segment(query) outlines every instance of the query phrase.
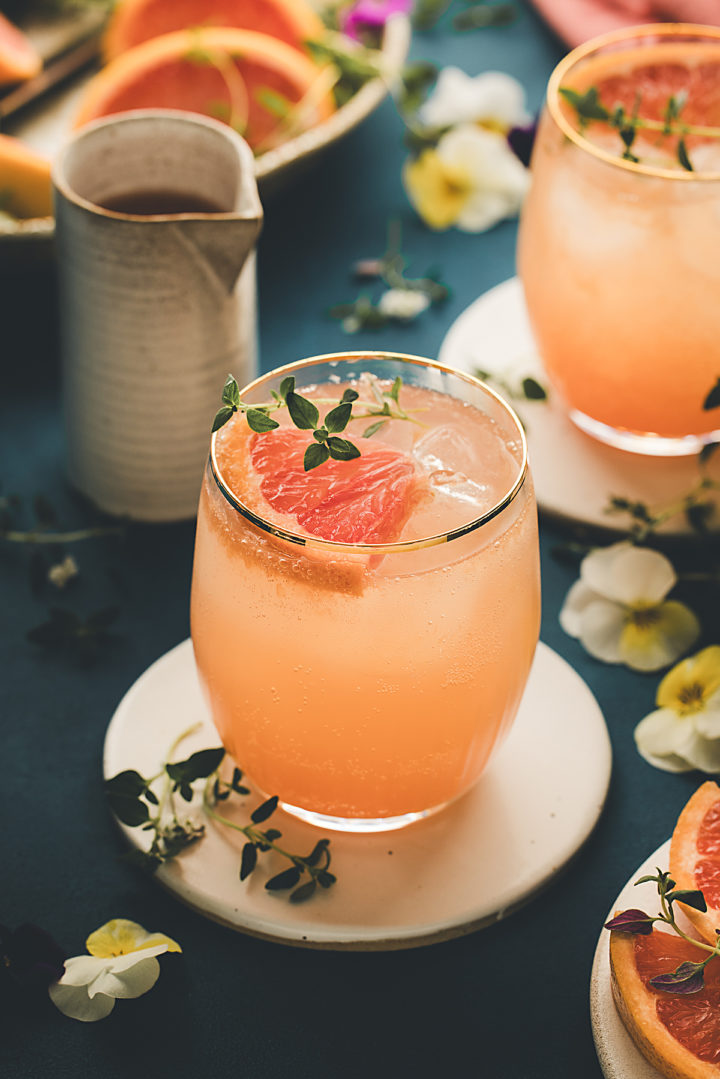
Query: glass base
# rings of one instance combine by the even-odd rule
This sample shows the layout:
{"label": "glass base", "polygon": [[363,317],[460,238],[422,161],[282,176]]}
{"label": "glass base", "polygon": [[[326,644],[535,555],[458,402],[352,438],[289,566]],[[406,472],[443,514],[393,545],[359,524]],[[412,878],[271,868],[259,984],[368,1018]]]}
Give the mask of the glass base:
{"label": "glass base", "polygon": [[289,814],[301,820],[324,830],[342,831],[358,834],[373,834],[401,829],[415,822],[435,814],[451,803],[446,802],[426,810],[391,817],[369,818],[349,818],[337,817],[311,811],[280,801],[280,807]]}
{"label": "glass base", "polygon": [[644,433],[614,428],[590,417],[572,408],[569,412],[570,418],[578,428],[595,439],[620,450],[648,456],[670,457],[687,456],[699,453],[705,445],[720,440],[720,429],[700,435],[692,435],[673,437],[666,437],[651,433]]}

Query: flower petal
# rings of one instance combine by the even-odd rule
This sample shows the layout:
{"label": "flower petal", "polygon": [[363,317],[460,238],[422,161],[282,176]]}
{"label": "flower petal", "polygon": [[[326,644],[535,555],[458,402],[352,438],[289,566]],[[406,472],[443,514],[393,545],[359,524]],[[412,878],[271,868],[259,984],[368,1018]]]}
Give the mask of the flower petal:
{"label": "flower petal", "polygon": [[653,712],[640,721],[634,732],[635,741],[638,748],[644,755],[660,756],[675,755],[681,757],[688,742],[688,733],[691,729],[691,721],[686,717],[680,717],[670,709],[661,709]]}
{"label": "flower petal", "polygon": [[589,604],[601,598],[579,578],[570,588],[565,598],[559,617],[560,625],[568,635],[576,638],[580,636],[582,616],[584,611]]}
{"label": "flower petal", "polygon": [[99,994],[90,1000],[85,986],[73,986],[55,982],[48,990],[51,1000],[60,1011],[67,1016],[85,1022],[92,1022],[106,1017],[112,1010],[115,1003],[114,999]]}
{"label": "flower petal", "polygon": [[622,541],[609,547],[593,551],[582,561],[581,576],[587,585],[603,596],[632,606],[658,604],[675,584],[677,579],[672,565],[666,557],[658,552]]}
{"label": "flower petal", "polygon": [[69,986],[88,986],[102,971],[106,965],[107,961],[96,957],[86,955],[68,958],[65,962],[65,971],[58,984]]}
{"label": "flower petal", "polygon": [[580,636],[581,642],[588,652],[596,658],[608,663],[621,663],[619,643],[625,623],[626,613],[621,605],[602,598],[597,598],[585,607],[580,619]]}
{"label": "flower petal", "polygon": [[707,773],[715,773],[720,772],[720,742],[716,739],[706,739],[695,729],[693,738],[688,741],[683,756],[693,767]]}
{"label": "flower petal", "polygon": [[657,621],[644,625],[631,620],[626,623],[621,636],[619,646],[621,661],[636,670],[655,671],[671,664],[696,641],[700,633],[700,625],[696,616],[687,606],[676,601],[667,601],[656,609]]}
{"label": "flower petal", "polygon": [[709,707],[693,716],[696,729],[703,737],[710,739],[720,739],[720,701],[716,707]]}
{"label": "flower petal", "polygon": [[410,201],[422,219],[433,229],[444,230],[454,224],[468,195],[472,180],[463,169],[448,168],[434,149],[427,149],[419,157],[406,163],[403,170],[403,181]]}
{"label": "flower petal", "polygon": [[120,918],[111,920],[87,937],[86,946],[91,955],[99,957],[111,957],[129,954],[153,945],[164,943],[168,951],[181,951],[180,946],[170,938],[161,933],[150,933],[137,923],[129,920]]}
{"label": "flower petal", "polygon": [[[683,692],[689,686],[701,686],[705,707],[714,707],[715,696],[720,692],[720,646],[715,645],[704,649],[676,665],[662,680],[657,690],[657,703],[664,707],[671,707],[680,712],[687,706],[683,699]],[[702,707],[702,702],[697,703]]]}
{"label": "flower petal", "polygon": [[504,131],[515,125],[526,122],[528,118],[525,109],[525,91],[516,79],[506,74],[489,70],[473,78],[457,67],[447,66],[441,70],[432,93],[419,111],[419,118],[424,125],[434,128],[450,127],[462,123],[477,123],[489,125]]}
{"label": "flower petal", "polygon": [[160,967],[155,957],[143,958],[138,957],[133,965],[120,970],[112,966],[108,966],[105,970],[88,988],[88,994],[91,998],[99,994],[114,998],[135,998],[144,994],[153,986],[159,977]]}

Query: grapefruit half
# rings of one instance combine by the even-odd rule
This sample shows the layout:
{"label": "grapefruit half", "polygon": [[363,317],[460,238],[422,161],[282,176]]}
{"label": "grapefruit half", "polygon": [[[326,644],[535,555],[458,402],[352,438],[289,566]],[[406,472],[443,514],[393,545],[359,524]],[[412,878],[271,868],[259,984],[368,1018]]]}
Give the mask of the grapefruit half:
{"label": "grapefruit half", "polygon": [[704,970],[705,986],[700,992],[685,996],[658,991],[648,984],[657,974],[673,972],[683,961],[698,962],[707,957],[707,953],[672,933],[654,929],[648,936],[635,936],[615,931],[611,931],[610,956],[613,995],[617,1009],[628,1031],[640,1050],[653,1066],[670,1079],[716,1079],[720,1073],[720,959],[713,959]]}
{"label": "grapefruit half", "polygon": [[8,85],[28,80],[38,74],[42,68],[42,60],[35,48],[25,34],[0,12],[0,86]]}
{"label": "grapefruit half", "polygon": [[322,35],[324,28],[319,16],[304,0],[122,0],[115,7],[104,35],[103,50],[106,60],[111,60],[131,48],[151,38],[181,29],[215,26],[242,28],[264,33],[297,48],[302,48],[305,41]]}
{"label": "grapefruit half", "polygon": [[681,813],[673,833],[670,850],[669,870],[679,889],[702,890],[708,908],[706,914],[683,905],[683,911],[707,941],[714,944],[716,937],[716,929],[720,929],[720,788],[715,782],[709,781],[701,785],[690,799]]}
{"label": "grapefruit half", "polygon": [[[248,30],[225,28],[182,30],[151,39],[127,51],[102,69],[87,85],[75,119],[75,127],[112,114],[146,108],[179,109],[211,116],[232,124],[256,151],[269,148],[287,137],[287,117],[292,114],[292,134],[324,120],[335,110],[326,68],[320,68],[298,50],[267,35]],[[286,109],[286,115],[277,109],[278,101]]]}

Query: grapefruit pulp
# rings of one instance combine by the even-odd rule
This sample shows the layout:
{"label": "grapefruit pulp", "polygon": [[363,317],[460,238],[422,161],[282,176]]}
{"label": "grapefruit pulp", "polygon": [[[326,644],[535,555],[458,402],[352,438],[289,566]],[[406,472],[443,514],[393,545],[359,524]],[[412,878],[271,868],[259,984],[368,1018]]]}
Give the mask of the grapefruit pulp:
{"label": "grapefruit pulp", "polygon": [[320,18],[304,0],[122,0],[115,6],[104,36],[103,49],[106,60],[111,60],[127,50],[151,38],[178,30],[197,27],[220,26],[247,29],[267,34],[299,49],[306,40],[321,36],[324,28]]}
{"label": "grapefruit pulp", "polygon": [[178,31],[151,39],[124,53],[105,67],[88,83],[75,120],[75,127],[111,114],[145,108],[181,109],[233,122],[253,149],[271,144],[282,123],[268,99],[285,100],[291,108],[301,102],[303,115],[296,118],[302,127],[309,127],[327,118],[334,111],[334,102],[328,86],[323,87],[324,71],[296,49],[267,35],[241,29],[214,28],[194,31]]}
{"label": "grapefruit pulp", "polygon": [[[298,531],[339,543],[390,543],[397,539],[416,501],[419,483],[414,463],[405,453],[379,442],[362,444],[360,457],[347,461],[330,460],[308,472],[304,471],[303,456],[312,439],[309,432],[290,428],[280,428],[265,434],[251,436],[248,447],[249,465],[233,447],[233,430],[222,441],[223,476],[236,494],[261,516],[266,516],[265,505],[275,512],[272,516],[290,531]],[[232,427],[239,428],[244,421],[236,420]]]}
{"label": "grapefruit pulp", "polygon": [[720,1073],[720,959],[713,959],[704,970],[704,987],[700,992],[685,996],[656,990],[647,983],[657,974],[673,972],[683,961],[700,962],[709,954],[672,933],[654,929],[648,936],[633,936],[615,931],[611,932],[610,955],[613,994],[618,1011],[626,1027],[643,1054],[663,1074],[674,1079],[716,1079]]}
{"label": "grapefruit pulp", "polygon": [[681,812],[671,840],[669,870],[679,889],[702,890],[708,908],[706,914],[684,906],[684,912],[704,938],[714,945],[716,937],[716,928],[720,929],[720,787],[711,780],[701,785]]}

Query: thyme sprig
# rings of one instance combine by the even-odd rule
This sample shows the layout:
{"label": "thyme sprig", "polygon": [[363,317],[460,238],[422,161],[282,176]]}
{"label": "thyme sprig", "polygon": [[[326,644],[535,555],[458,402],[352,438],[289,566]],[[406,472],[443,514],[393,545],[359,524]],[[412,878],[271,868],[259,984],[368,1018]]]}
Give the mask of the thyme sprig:
{"label": "thyme sprig", "polygon": [[559,93],[576,112],[579,129],[583,131],[593,122],[604,122],[618,132],[623,147],[621,157],[633,163],[639,163],[640,159],[632,150],[639,131],[644,130],[657,133],[659,139],[677,136],[676,157],[681,167],[687,171],[695,171],[687,150],[686,136],[691,135],[720,139],[720,128],[686,123],[680,119],[687,100],[687,94],[669,95],[661,121],[639,115],[643,97],[638,93],[631,111],[619,104],[610,110],[602,103],[597,86],[591,86],[583,94],[569,87],[560,86]]}
{"label": "thyme sprig", "polygon": [[319,839],[308,855],[296,854],[279,845],[282,834],[277,828],[260,828],[277,810],[278,796],[267,798],[251,812],[249,823],[240,824],[219,813],[215,807],[235,794],[245,797],[251,793],[240,768],[235,767],[229,782],[220,778],[219,769],[226,755],[223,747],[197,751],[181,762],[171,760],[181,742],[197,728],[193,728],[180,735],[168,752],[168,759],[157,773],[147,779],[134,769],[120,772],[105,783],[105,790],[111,810],[123,824],[150,834],[151,840],[148,850],[133,849],[125,856],[127,861],[151,872],[202,839],[205,834],[205,825],[182,811],[182,803],[191,803],[196,797],[196,784],[202,781],[202,805],[206,815],[220,824],[243,834],[247,841],[242,849],[239,879],[244,882],[257,867],[259,854],[271,851],[290,862],[290,866],[265,881],[265,889],[269,891],[291,890],[288,898],[294,903],[304,902],[313,896],[318,887],[328,890],[337,880],[329,870],[331,864],[330,839]]}
{"label": "thyme sprig", "polygon": [[669,873],[658,868],[655,875],[646,875],[634,882],[636,886],[652,882],[656,883],[661,909],[657,915],[651,916],[638,909],[629,909],[620,913],[605,924],[605,929],[635,935],[648,935],[653,932],[654,923],[659,922],[666,924],[681,938],[699,949],[708,952],[706,958],[697,963],[686,961],[680,964],[674,971],[660,974],[650,979],[649,984],[654,988],[665,993],[689,995],[699,992],[704,988],[704,971],[709,962],[720,955],[720,932],[717,933],[715,944],[711,945],[693,938],[684,932],[677,923],[673,904],[678,901],[703,913],[707,911],[707,905],[702,891],[679,889]]}
{"label": "thyme sprig", "polygon": [[[304,470],[309,471],[329,460],[348,461],[360,456],[361,452],[353,442],[339,436],[351,420],[374,417],[375,422],[362,433],[364,438],[372,437],[390,418],[420,423],[400,405],[399,396],[403,380],[397,376],[389,391],[382,390],[378,379],[369,375],[364,376],[372,395],[372,401],[360,401],[358,392],[350,388],[345,389],[339,402],[320,398],[319,403],[332,405],[320,423],[320,413],[316,403],[295,392],[295,376],[288,376],[281,381],[278,391],[270,391],[274,401],[267,404],[252,405],[242,401],[238,384],[233,375],[228,375],[222,394],[222,405],[216,414],[212,427],[213,433],[224,426],[236,412],[244,413],[249,427],[257,433],[267,433],[281,426],[270,414],[285,407],[295,428],[312,432],[313,441],[304,452]],[[354,411],[356,401],[361,411]]]}

